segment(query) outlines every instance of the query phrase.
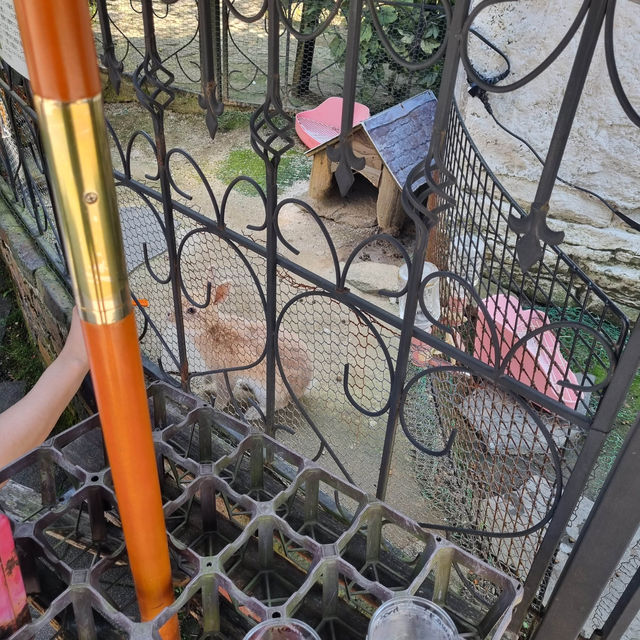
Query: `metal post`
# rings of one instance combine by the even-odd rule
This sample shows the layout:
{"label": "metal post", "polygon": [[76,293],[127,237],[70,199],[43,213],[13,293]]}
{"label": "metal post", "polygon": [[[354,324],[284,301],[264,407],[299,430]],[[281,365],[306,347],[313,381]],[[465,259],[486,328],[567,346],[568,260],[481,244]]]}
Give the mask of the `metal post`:
{"label": "metal post", "polygon": [[[180,268],[177,252],[171,181],[169,173],[164,125],[164,109],[173,101],[175,94],[171,86],[174,78],[172,73],[163,67],[157,48],[154,20],[154,10],[151,0],[142,0],[142,13],[145,43],[145,57],[142,63],[135,71],[132,81],[139,101],[151,114],[154,131],[158,177],[161,193],[167,245],[167,256],[169,263],[169,279],[173,300],[181,383],[184,390],[189,387],[189,365],[185,339],[182,303],[182,292],[180,286]],[[146,91],[145,83],[153,87],[153,91]]]}
{"label": "metal post", "polygon": [[640,610],[640,567],[639,567],[609,616],[602,630],[595,631],[591,640],[620,640],[637,615]]}
{"label": "metal post", "polygon": [[612,428],[615,415],[622,405],[637,370],[640,359],[640,323],[637,323],[621,356],[612,379],[603,397],[579,456],[559,502],[555,513],[546,531],[526,580],[522,602],[515,612],[509,629],[516,633],[520,627],[535,596],[541,582],[550,564],[561,537],[578,502],[598,457],[607,434]]}
{"label": "metal post", "polygon": [[348,36],[347,40],[342,109],[339,142],[337,147],[327,147],[327,155],[331,161],[339,162],[335,174],[341,195],[345,197],[354,182],[352,169],[363,169],[365,165],[365,158],[354,156],[349,136],[353,127],[353,120],[360,41],[362,10],[362,0],[351,0],[349,5],[348,28]]}
{"label": "metal post", "polygon": [[119,94],[124,66],[122,62],[117,60],[115,49],[110,26],[110,20],[106,0],[97,0],[96,4],[98,13],[101,31],[103,48],[103,54],[101,58],[102,63],[107,70],[110,81],[116,93]]}
{"label": "metal post", "polygon": [[278,201],[277,169],[282,155],[294,145],[290,135],[293,128],[293,122],[283,109],[280,93],[280,51],[279,46],[280,30],[279,15],[275,0],[268,0],[267,11],[268,55],[268,72],[266,98],[264,104],[253,114],[250,125],[253,148],[265,162],[266,184],[265,221],[266,233],[266,371],[266,432],[270,435],[275,434],[275,383],[277,372],[276,356],[277,342],[276,328],[278,283],[277,285],[278,241],[277,221],[275,213]]}
{"label": "metal post", "polygon": [[552,595],[548,609],[535,635],[537,640],[574,640],[581,633],[584,623],[598,601],[599,597],[640,525],[640,512],[638,462],[640,458],[640,413],[629,435],[618,458],[605,483]]}
{"label": "metal post", "polygon": [[564,232],[556,232],[549,229],[545,223],[552,192],[555,186],[559,170],[588,73],[607,9],[607,0],[593,0],[589,9],[575,59],[551,140],[542,172],[529,216],[522,218],[511,215],[508,226],[522,236],[516,241],[516,250],[521,268],[525,272],[542,257],[544,251],[543,243],[556,245],[563,241]]}
{"label": "metal post", "polygon": [[[410,266],[407,285],[407,297],[393,385],[391,391],[390,406],[376,495],[381,499],[385,499],[397,427],[398,414],[408,363],[415,316],[418,306],[417,292],[421,281],[430,228],[436,223],[434,211],[430,219],[425,220],[416,215],[411,215],[416,227],[416,242],[412,262]],[[448,41],[439,102],[436,113],[428,157],[441,158],[446,141],[446,134],[455,85],[456,72],[460,57],[458,36],[469,10],[470,0],[458,0],[455,5]],[[403,194],[403,204],[406,210],[408,205]],[[436,167],[440,172],[444,172],[444,167]],[[405,192],[409,186],[409,180],[406,181]]]}
{"label": "metal post", "polygon": [[214,139],[218,126],[218,117],[223,111],[223,105],[219,100],[220,86],[219,82],[220,76],[220,29],[218,12],[219,8],[217,0],[199,0],[198,5],[198,10],[201,77],[201,94],[199,98],[200,107],[206,110],[206,122],[210,135]]}

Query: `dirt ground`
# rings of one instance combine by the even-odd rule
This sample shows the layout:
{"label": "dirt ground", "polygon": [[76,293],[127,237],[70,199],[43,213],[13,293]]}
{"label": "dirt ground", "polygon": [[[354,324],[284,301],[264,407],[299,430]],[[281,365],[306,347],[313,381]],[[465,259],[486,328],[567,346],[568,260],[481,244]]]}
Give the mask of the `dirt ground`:
{"label": "dirt ground", "polygon": [[[310,390],[302,399],[303,408],[345,465],[354,482],[370,493],[375,494],[386,426],[386,413],[379,417],[369,417],[351,406],[344,395],[343,384],[344,350],[351,365],[351,378],[358,402],[370,410],[383,405],[389,391],[389,382],[383,354],[370,332],[354,322],[353,313],[324,299],[315,307],[301,302],[291,328],[302,336],[314,359],[314,379]],[[279,199],[298,198],[312,205],[332,238],[339,261],[344,262],[357,244],[376,232],[375,200],[378,193],[368,183],[359,181],[345,200],[336,192],[324,201],[310,201],[307,194],[308,181],[301,180],[284,189]],[[168,112],[165,125],[167,149],[178,147],[188,152],[208,179],[217,203],[221,205],[226,185],[218,176],[231,150],[251,148],[248,129],[221,131],[211,141],[202,116]],[[283,237],[301,252],[297,256],[280,243],[280,253],[316,274],[335,282],[334,266],[328,248],[315,221],[301,206],[289,204],[282,208],[279,224]],[[400,430],[396,441],[387,501],[406,514],[423,521],[436,516],[427,513],[427,504],[416,476],[412,447]],[[265,232],[248,229],[249,225],[260,226],[265,218],[261,198],[234,190],[226,202],[224,217],[228,227],[262,244],[266,242]],[[193,168],[177,154],[172,154],[169,164],[175,186],[191,197],[182,201],[205,216],[214,217],[215,213],[207,188]],[[279,423],[294,425],[294,433],[279,431],[278,438],[309,457],[315,457],[319,452],[319,439],[298,410],[291,406],[278,414]],[[137,128],[152,131],[148,116],[136,103],[107,104],[107,116],[126,148],[126,141]],[[155,161],[151,146],[140,136],[131,149],[131,168],[133,177],[157,189],[157,182],[152,180]],[[169,297],[169,291],[149,279],[146,267],[141,263],[132,273],[132,287],[140,286],[154,308],[154,301],[165,298],[155,321],[162,323]],[[401,259],[395,247],[382,243],[366,247],[360,263],[386,265],[392,281]],[[210,244],[191,246],[194,290],[203,291],[202,263],[221,248]],[[233,313],[247,317],[255,312],[256,299],[248,294],[237,297]],[[289,277],[280,282],[280,307],[297,292],[301,279]],[[395,314],[399,313],[397,304],[375,293],[356,290],[354,292]],[[376,327],[383,337],[393,358],[397,347],[397,332],[381,325]],[[160,245],[152,261],[160,276],[166,258]],[[264,269],[264,259],[246,253],[248,259],[259,276]],[[329,453],[319,453],[319,461],[334,472],[339,470]],[[143,225],[143,241],[153,246],[149,225]],[[142,342],[152,358],[157,355],[152,341]],[[177,234],[184,236],[188,229],[177,218]],[[234,271],[234,287],[243,289]],[[403,240],[409,247],[412,239],[409,233]],[[172,339],[170,330],[164,336],[171,345]],[[132,215],[125,212],[120,200],[121,216]],[[305,149],[298,143],[296,151],[300,153]],[[122,222],[127,236],[127,222]]]}

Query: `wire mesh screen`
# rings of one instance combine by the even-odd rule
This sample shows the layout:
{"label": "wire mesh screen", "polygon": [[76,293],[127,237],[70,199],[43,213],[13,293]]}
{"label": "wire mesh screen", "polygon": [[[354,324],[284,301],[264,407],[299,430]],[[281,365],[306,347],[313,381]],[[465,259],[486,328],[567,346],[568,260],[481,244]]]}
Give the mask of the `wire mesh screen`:
{"label": "wire mesh screen", "polygon": [[[166,3],[161,0],[154,0],[153,5],[154,25],[158,50],[164,67],[172,73],[174,86],[184,90],[198,92],[200,88],[200,60],[198,30],[198,13],[197,2],[193,0]],[[118,62],[123,64],[124,73],[131,74],[143,60],[145,51],[144,32],[142,21],[142,4],[140,0],[107,0],[105,17],[107,18],[113,45],[113,55]],[[105,50],[97,4],[90,2],[96,47],[99,59],[104,63]]]}
{"label": "wire mesh screen", "polygon": [[[501,363],[503,373],[557,402],[558,410],[524,398],[452,359],[426,349],[426,360],[410,369],[404,403],[404,433],[411,442],[409,458],[427,508],[417,501],[414,517],[451,532],[452,539],[515,576],[527,576],[558,498],[560,485],[570,476],[587,434],[584,426],[556,412],[567,407],[589,419],[597,409],[604,384],[616,363],[627,332],[627,321],[602,292],[561,252],[546,246],[541,259],[526,274],[520,270],[515,255],[516,235],[508,229],[508,215],[523,215],[483,162],[454,106],[450,117],[445,165],[452,177],[446,192],[451,201],[433,233],[426,256],[439,271],[427,277],[423,293],[425,317],[435,321],[433,331],[475,359],[496,366]],[[423,451],[444,451],[453,429],[456,433],[448,456],[435,456]],[[391,474],[389,493],[401,493],[401,483]],[[426,287],[433,281],[438,291],[436,307]],[[394,470],[402,465],[402,449],[395,452]]]}
{"label": "wire mesh screen", "polygon": [[[494,363],[509,355],[508,374],[572,409],[592,417],[601,396],[602,382],[606,380],[624,343],[628,327],[627,319],[598,287],[563,253],[547,245],[540,260],[524,274],[519,266],[515,254],[517,235],[508,228],[509,215],[521,217],[524,213],[497,181],[480,156],[454,106],[449,125],[446,165],[455,178],[448,194],[455,203],[441,219],[435,238],[432,259],[440,269],[461,276],[464,282],[440,278],[442,315],[454,340],[482,362]],[[490,317],[495,320],[499,353],[492,353],[495,347],[486,320]],[[523,344],[522,338],[532,335],[532,339]],[[475,292],[482,304],[473,298]],[[542,368],[547,375],[539,375]]]}
{"label": "wire mesh screen", "polygon": [[[562,447],[571,431],[581,433],[576,427],[551,416],[545,417],[541,430],[539,412],[488,381],[478,380],[465,370],[433,361],[432,369],[416,372],[419,377],[408,394],[404,409],[408,436],[432,450],[443,450],[452,428],[458,429],[449,456],[435,457],[414,448],[411,453],[412,468],[430,509],[422,514],[423,521],[436,526],[461,530],[451,532],[452,538],[513,575],[527,575],[558,494],[557,483],[562,470],[548,443],[549,431],[555,443]],[[485,535],[475,535],[472,530],[482,531]]]}
{"label": "wire mesh screen", "polygon": [[[436,65],[419,74],[399,62],[400,57],[418,68],[442,45],[446,25],[444,9],[438,4],[397,2],[371,2],[364,6],[360,24],[359,73],[355,99],[369,106],[372,112],[380,111],[426,89],[438,89],[442,65]],[[298,35],[294,37],[289,30],[284,30],[280,41],[281,73],[283,80],[283,96],[286,106],[297,108],[315,106],[328,97],[342,94],[350,15],[348,2],[339,3],[305,0],[281,4],[284,18]],[[258,27],[242,22],[234,15],[236,10],[245,16],[260,12],[260,3],[234,3],[232,12],[225,4],[225,21],[223,29],[224,96],[230,100],[250,103],[263,94],[267,68],[259,62],[266,59],[266,39],[255,32]]]}
{"label": "wire mesh screen", "polygon": [[[634,537],[624,554],[618,566],[606,585],[596,606],[587,621],[584,632],[588,638],[595,630],[603,628],[609,617],[625,590],[640,568],[640,531]],[[638,613],[623,635],[621,640],[634,640],[640,636],[640,615]]]}
{"label": "wire mesh screen", "polygon": [[313,382],[307,393],[302,397],[297,411],[292,407],[285,412],[284,419],[293,419],[294,432],[280,432],[279,437],[290,446],[294,446],[332,471],[341,471],[349,480],[374,494],[376,488],[378,468],[370,462],[381,457],[384,439],[386,416],[385,408],[390,391],[391,379],[385,355],[397,348],[397,336],[387,328],[376,326],[369,318],[328,296],[321,291],[296,291],[295,283],[290,291],[294,296],[283,313],[281,327],[302,335],[313,361]]}

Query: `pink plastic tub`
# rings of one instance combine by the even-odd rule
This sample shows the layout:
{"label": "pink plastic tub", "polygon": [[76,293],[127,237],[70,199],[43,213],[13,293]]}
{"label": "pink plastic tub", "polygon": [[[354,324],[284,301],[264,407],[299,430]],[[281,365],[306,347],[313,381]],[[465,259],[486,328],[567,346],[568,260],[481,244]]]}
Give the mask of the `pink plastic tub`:
{"label": "pink plastic tub", "polygon": [[0,512],[0,637],[5,637],[4,633],[12,633],[29,621],[29,615],[25,590],[9,521],[5,515]]}
{"label": "pink plastic tub", "polygon": [[[528,340],[514,353],[507,367],[507,373],[516,379],[533,387],[552,398],[562,402],[572,409],[577,408],[578,396],[574,390],[561,385],[562,382],[578,385],[577,378],[560,351],[559,345],[554,331],[549,330],[536,335]],[[521,309],[518,297],[499,294],[484,300],[489,316],[494,319],[500,343],[500,357],[504,358],[514,344],[528,333],[548,323],[544,313],[534,309]],[[495,365],[495,356],[491,341],[491,334],[483,314],[479,309],[474,348],[475,357],[491,365]]]}
{"label": "pink plastic tub", "polygon": [[[295,128],[299,137],[306,146],[311,149],[324,143],[339,135],[341,123],[343,101],[342,97],[330,97],[316,108],[298,113],[295,119]],[[370,111],[368,107],[355,101],[354,106],[353,126],[370,117]]]}

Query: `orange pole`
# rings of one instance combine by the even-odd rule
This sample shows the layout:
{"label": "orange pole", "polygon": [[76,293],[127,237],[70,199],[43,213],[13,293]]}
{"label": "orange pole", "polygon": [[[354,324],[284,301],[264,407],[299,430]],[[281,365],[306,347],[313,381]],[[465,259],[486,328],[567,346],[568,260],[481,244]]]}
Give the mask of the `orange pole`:
{"label": "orange pole", "polygon": [[[173,601],[173,591],[158,477],[153,448],[149,414],[134,316],[132,312],[119,322],[106,325],[98,325],[82,321],[85,338],[88,345],[92,376],[120,514],[126,541],[128,555],[143,620],[151,620]],[[163,628],[163,638],[177,638],[177,617]],[[123,363],[123,354],[130,355]]]}
{"label": "orange pole", "polygon": [[[89,357],[98,406],[130,563],[142,619],[151,620],[174,601],[163,511],[135,321],[130,296],[102,103],[101,90],[87,0],[16,0],[15,5],[44,146],[51,172],[52,189],[60,220],[60,226]],[[177,617],[173,617],[160,631],[164,640],[177,640],[179,636]]]}

